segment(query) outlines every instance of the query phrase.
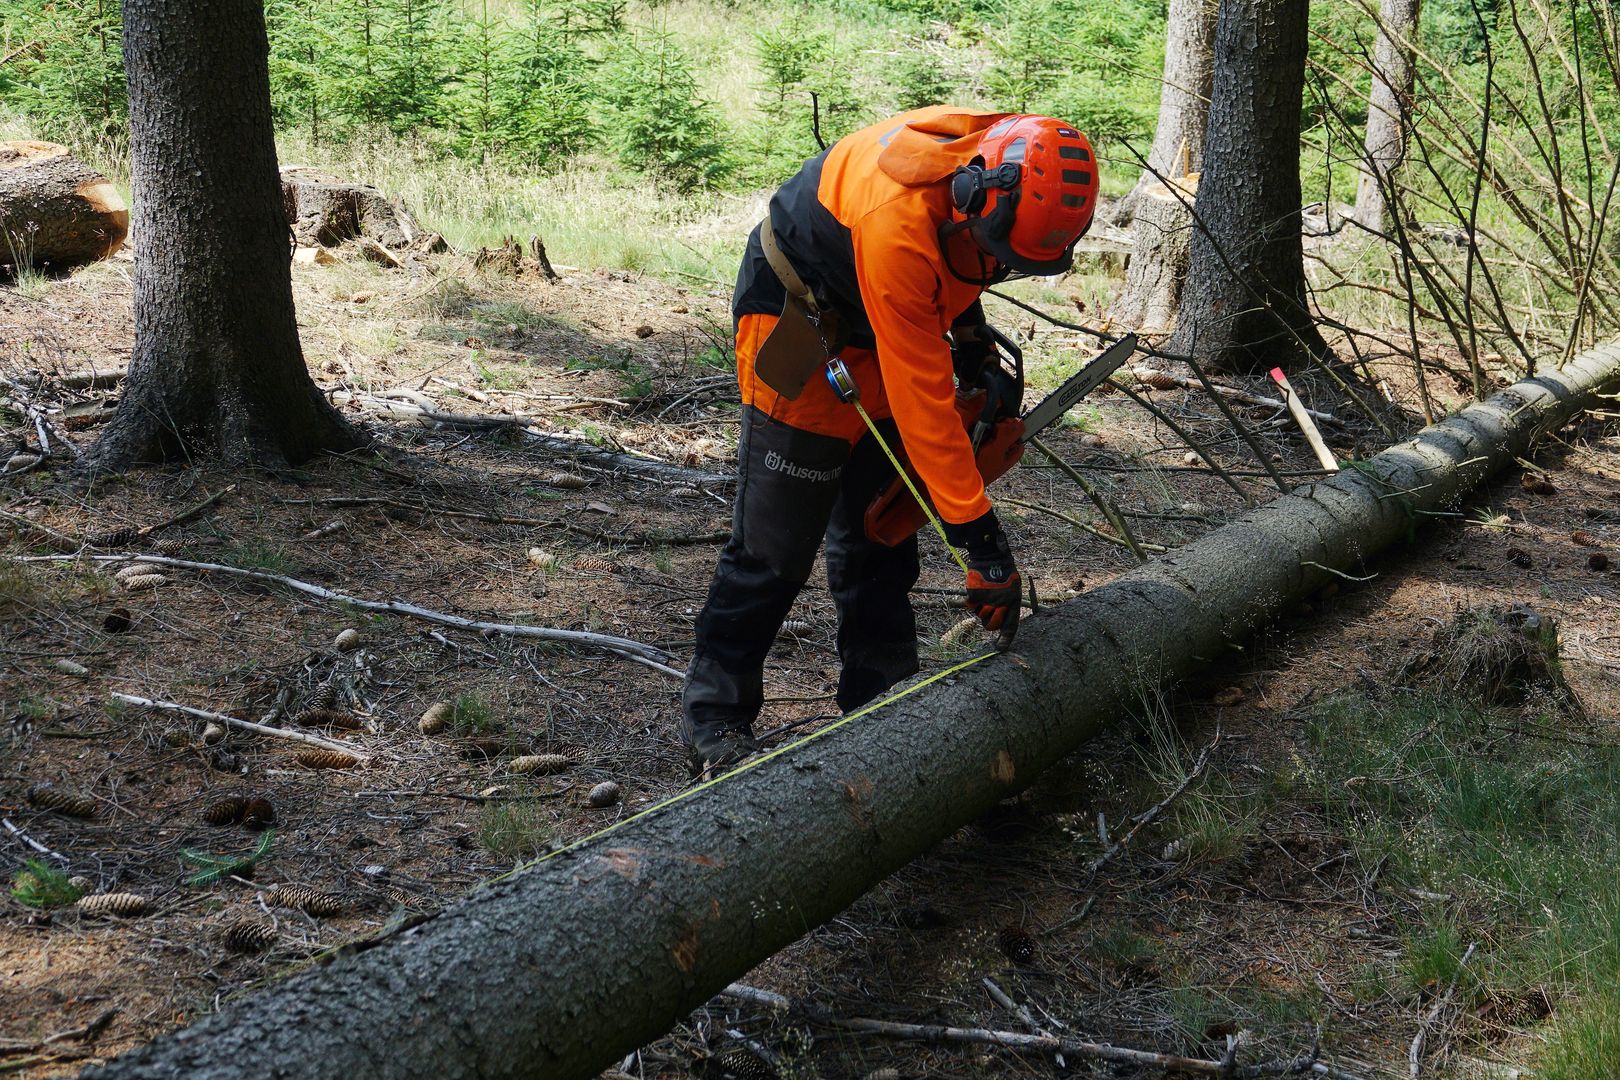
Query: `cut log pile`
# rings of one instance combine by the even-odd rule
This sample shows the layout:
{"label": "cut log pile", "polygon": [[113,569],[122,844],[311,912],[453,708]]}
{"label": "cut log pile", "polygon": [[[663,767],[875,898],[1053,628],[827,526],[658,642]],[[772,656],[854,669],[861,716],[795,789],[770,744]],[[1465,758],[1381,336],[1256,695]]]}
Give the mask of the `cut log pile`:
{"label": "cut log pile", "polygon": [[112,182],[53,142],[24,141],[0,142],[0,267],[64,271],[109,257],[121,248],[129,230],[129,209]]}

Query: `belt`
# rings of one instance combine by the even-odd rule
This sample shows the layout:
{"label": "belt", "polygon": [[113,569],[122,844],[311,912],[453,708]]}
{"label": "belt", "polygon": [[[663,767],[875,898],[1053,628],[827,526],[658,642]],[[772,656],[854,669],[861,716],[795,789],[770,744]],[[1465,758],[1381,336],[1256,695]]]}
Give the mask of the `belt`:
{"label": "belt", "polygon": [[806,285],[776,241],[769,213],[760,224],[761,246],[767,262],[787,292],[814,318],[819,318],[821,314],[820,307],[810,288]]}

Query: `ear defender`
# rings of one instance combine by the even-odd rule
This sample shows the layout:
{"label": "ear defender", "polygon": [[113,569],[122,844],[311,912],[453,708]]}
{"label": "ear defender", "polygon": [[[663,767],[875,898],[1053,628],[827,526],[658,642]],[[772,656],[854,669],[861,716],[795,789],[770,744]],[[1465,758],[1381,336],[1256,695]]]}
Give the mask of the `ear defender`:
{"label": "ear defender", "polygon": [[958,212],[966,217],[978,216],[984,210],[990,190],[997,189],[1012,191],[1018,187],[1021,179],[1021,167],[1014,162],[1004,162],[992,171],[984,167],[982,159],[976,159],[971,163],[957,168],[951,179],[951,194],[953,205]]}

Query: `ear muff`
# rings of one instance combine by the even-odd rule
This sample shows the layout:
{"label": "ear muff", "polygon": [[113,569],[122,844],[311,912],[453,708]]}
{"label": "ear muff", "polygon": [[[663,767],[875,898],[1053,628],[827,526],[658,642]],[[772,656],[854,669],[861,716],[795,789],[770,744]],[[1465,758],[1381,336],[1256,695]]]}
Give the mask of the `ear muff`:
{"label": "ear muff", "polygon": [[988,198],[988,192],[993,189],[1015,191],[1019,185],[1021,177],[1021,167],[1014,162],[1004,162],[993,170],[985,169],[981,159],[967,165],[958,167],[951,179],[951,195],[954,208],[965,217],[972,217],[982,213]]}

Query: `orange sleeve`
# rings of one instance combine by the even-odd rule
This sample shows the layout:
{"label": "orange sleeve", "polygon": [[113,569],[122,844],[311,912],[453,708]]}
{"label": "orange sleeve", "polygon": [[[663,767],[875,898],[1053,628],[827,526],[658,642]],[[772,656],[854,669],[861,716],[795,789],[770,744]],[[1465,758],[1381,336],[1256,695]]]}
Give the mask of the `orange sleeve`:
{"label": "orange sleeve", "polygon": [[990,509],[971,444],[955,406],[955,388],[949,348],[944,338],[946,315],[941,312],[941,284],[938,274],[934,223],[924,214],[913,221],[900,202],[891,202],[868,213],[851,229],[857,278],[863,303],[876,339],[876,350],[888,401],[909,458],[945,523],[960,524],[975,520]]}

